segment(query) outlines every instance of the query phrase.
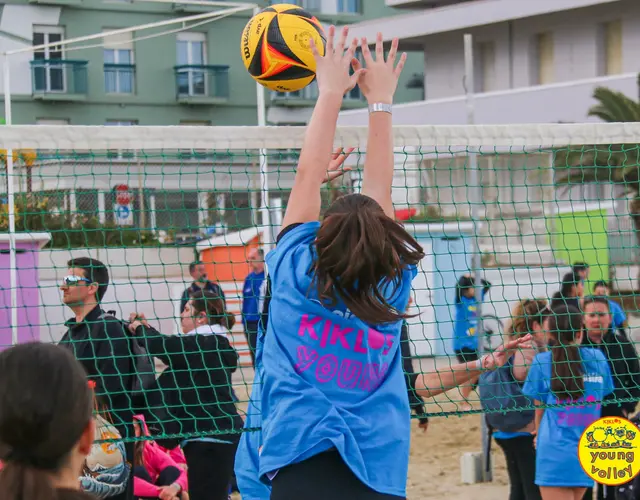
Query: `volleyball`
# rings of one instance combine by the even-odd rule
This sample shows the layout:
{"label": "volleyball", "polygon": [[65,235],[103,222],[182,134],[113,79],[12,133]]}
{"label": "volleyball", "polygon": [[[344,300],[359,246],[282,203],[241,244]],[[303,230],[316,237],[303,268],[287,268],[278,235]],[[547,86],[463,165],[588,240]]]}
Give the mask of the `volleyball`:
{"label": "volleyball", "polygon": [[253,78],[268,89],[280,92],[291,92],[303,89],[315,79],[315,62],[309,41],[313,38],[319,53],[324,56],[326,41],[323,28],[317,18],[300,7],[292,4],[277,4],[264,9],[249,21],[242,32],[241,43],[241,52],[245,67]]}

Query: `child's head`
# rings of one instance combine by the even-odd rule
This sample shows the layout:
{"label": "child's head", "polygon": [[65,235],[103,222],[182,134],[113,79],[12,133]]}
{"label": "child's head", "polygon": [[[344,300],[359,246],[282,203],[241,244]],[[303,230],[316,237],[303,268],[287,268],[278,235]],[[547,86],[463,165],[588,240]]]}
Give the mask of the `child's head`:
{"label": "child's head", "polygon": [[549,344],[552,352],[552,374],[551,389],[559,400],[574,400],[582,396],[584,389],[584,384],[579,346],[582,340],[582,315],[579,310],[571,306],[561,305],[552,309],[549,316],[548,325]]}
{"label": "child's head", "polygon": [[543,299],[526,299],[518,303],[514,308],[512,312],[512,322],[508,332],[512,338],[517,338],[531,334],[535,343],[541,346],[546,344],[545,332],[543,326],[547,304],[547,301]]}
{"label": "child's head", "polygon": [[572,268],[572,271],[580,276],[581,281],[586,281],[588,278],[590,270],[590,267],[588,263],[582,262],[575,262]]}
{"label": "child's head", "polygon": [[5,466],[0,473],[0,488],[2,500],[48,500],[55,497],[52,479],[57,478],[61,482],[80,477],[85,458],[90,452],[94,438],[95,424],[92,416],[93,404],[93,392],[89,387],[84,369],[66,349],[49,344],[30,343],[17,346],[0,353],[0,458]]}
{"label": "child's head", "polygon": [[580,274],[576,272],[571,272],[564,275],[561,284],[560,291],[554,296],[557,298],[568,298],[581,297],[584,293],[584,284]]}
{"label": "child's head", "polygon": [[459,303],[463,297],[470,298],[474,297],[476,292],[475,287],[475,279],[470,275],[464,275],[459,278],[457,285],[456,298]]}
{"label": "child's head", "polygon": [[181,324],[183,333],[188,333],[203,325],[212,325],[219,324],[230,330],[235,324],[235,316],[226,311],[224,302],[222,298],[210,291],[197,291],[187,303],[181,315]]}
{"label": "child's head", "polygon": [[606,297],[610,295],[610,290],[608,284],[604,281],[599,281],[594,284],[593,293],[593,295],[598,296],[602,296]]}
{"label": "child's head", "polygon": [[583,304],[584,320],[585,326],[590,337],[594,339],[594,336],[602,336],[610,329],[612,321],[609,301],[605,297],[599,296],[592,296],[585,299]]}
{"label": "child's head", "polygon": [[363,321],[372,324],[382,324],[408,317],[403,311],[393,310],[384,297],[382,286],[384,281],[398,280],[406,266],[418,264],[424,255],[422,247],[402,226],[386,215],[380,205],[370,197],[358,194],[352,194],[337,198],[326,212],[315,241],[317,256],[314,272],[319,298],[334,305],[340,298],[353,314]]}

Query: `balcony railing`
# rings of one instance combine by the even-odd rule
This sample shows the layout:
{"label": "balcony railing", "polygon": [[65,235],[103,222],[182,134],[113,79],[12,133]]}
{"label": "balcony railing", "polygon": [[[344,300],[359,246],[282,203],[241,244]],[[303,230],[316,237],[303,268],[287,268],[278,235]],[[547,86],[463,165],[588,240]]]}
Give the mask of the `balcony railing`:
{"label": "balcony railing", "polygon": [[[292,92],[271,92],[271,99],[272,103],[285,106],[300,107],[312,106],[318,98],[318,93],[317,82],[315,81],[306,87],[298,91]],[[357,86],[345,95],[344,102],[348,104],[349,102],[358,103],[362,101],[362,94]]]}
{"label": "balcony railing", "polygon": [[49,100],[59,100],[64,101],[85,100],[87,93],[87,68],[88,62],[79,60],[45,59],[38,59],[31,61],[32,83],[32,91],[34,98]]}
{"label": "balcony railing", "polygon": [[176,83],[176,93],[178,102],[193,104],[199,103],[206,104],[228,101],[229,96],[229,66],[215,65],[179,65],[174,67]]}
{"label": "balcony railing", "polygon": [[105,88],[105,92],[111,94],[115,93],[120,94],[133,94],[135,91],[135,65],[129,64],[123,64],[105,63],[104,66]]}

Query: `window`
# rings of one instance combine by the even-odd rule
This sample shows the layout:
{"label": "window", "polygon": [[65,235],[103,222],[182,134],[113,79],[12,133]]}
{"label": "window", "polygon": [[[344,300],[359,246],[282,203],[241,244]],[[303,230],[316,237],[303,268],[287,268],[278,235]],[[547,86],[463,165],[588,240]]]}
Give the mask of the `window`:
{"label": "window", "polygon": [[477,59],[475,80],[476,92],[488,92],[496,89],[495,58],[495,43],[491,41],[479,43],[477,46]]}
{"label": "window", "polygon": [[345,13],[356,14],[360,12],[360,0],[337,0],[337,13]]}
{"label": "window", "polygon": [[555,78],[554,63],[554,45],[553,34],[549,31],[535,36],[534,41],[534,57],[533,79],[532,83],[535,85],[541,85],[553,83]]}
{"label": "window", "polygon": [[[64,69],[62,62],[64,58],[63,46],[52,46],[34,51],[34,61],[38,62],[33,68],[34,88],[37,92],[65,92],[66,86],[66,81]],[[36,46],[56,43],[61,41],[64,36],[64,32],[63,28],[50,26],[34,26],[33,41],[33,45]]]}
{"label": "window", "polygon": [[206,65],[206,37],[204,33],[183,33],[178,34],[177,45],[177,57],[178,73],[177,82],[179,95],[198,96],[202,96],[206,95],[206,75],[204,66]]}
{"label": "window", "polygon": [[105,93],[130,94],[134,93],[135,85],[134,77],[135,71],[132,32],[109,36],[104,38],[104,47],[103,51],[105,84]]}
{"label": "window", "polygon": [[297,5],[307,10],[312,12],[321,10],[321,0],[292,0],[290,3]]}
{"label": "window", "polygon": [[[120,159],[131,158],[135,156],[135,152],[132,150],[108,150],[107,157],[111,159]],[[137,125],[137,121],[133,120],[107,120],[105,124],[107,126],[133,126]]]}
{"label": "window", "polygon": [[42,118],[44,119],[37,119],[36,122],[37,125],[53,125],[60,126],[69,125],[70,121],[69,119],[46,119]]}
{"label": "window", "polygon": [[600,36],[599,59],[599,72],[599,76],[620,74],[623,72],[622,47],[622,22],[618,20],[605,23],[601,26]]}

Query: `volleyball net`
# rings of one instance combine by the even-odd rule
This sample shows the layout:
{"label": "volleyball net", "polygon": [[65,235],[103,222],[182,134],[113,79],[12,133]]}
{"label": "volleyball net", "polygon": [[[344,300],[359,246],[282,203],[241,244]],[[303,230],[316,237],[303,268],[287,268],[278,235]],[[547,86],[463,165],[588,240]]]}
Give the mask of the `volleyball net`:
{"label": "volleyball net", "polygon": [[[111,279],[101,307],[127,321],[131,312],[144,313],[152,325],[164,335],[180,333],[181,296],[194,280],[192,262],[202,262],[208,280],[221,285],[228,310],[238,318],[231,332],[231,342],[239,354],[240,366],[231,379],[241,413],[254,411],[248,404],[254,378],[241,312],[244,280],[252,269],[247,256],[251,248],[272,249],[292,185],[305,129],[301,127],[98,127],[44,126],[2,126],[0,137],[0,345],[30,341],[59,342],[73,312],[63,304],[60,286],[68,274],[67,261],[88,256],[105,263]],[[413,285],[410,314],[419,314],[408,321],[408,346],[415,373],[444,369],[455,363],[454,350],[467,343],[455,339],[461,317],[456,300],[458,280],[475,273],[492,284],[477,312],[480,321],[468,323],[464,331],[476,336],[479,350],[488,353],[502,344],[512,320],[512,311],[520,300],[538,298],[548,300],[562,289],[563,278],[577,262],[589,264],[584,294],[604,293],[626,315],[622,326],[633,344],[635,339],[638,251],[637,230],[640,195],[640,124],[563,124],[555,125],[451,126],[394,127],[395,171],[392,194],[397,217],[425,248],[425,256]],[[358,192],[367,148],[367,127],[339,127],[334,146],[355,149],[345,162],[349,172],[322,187],[323,210],[340,195]],[[434,400],[424,400],[427,415],[485,411],[475,391],[467,398],[474,408],[467,410],[460,390],[453,389]],[[619,402],[633,401],[640,389],[636,384]],[[156,359],[157,375],[167,367]],[[640,380],[640,373],[630,373],[631,380]],[[602,280],[608,287],[595,287]]]}

